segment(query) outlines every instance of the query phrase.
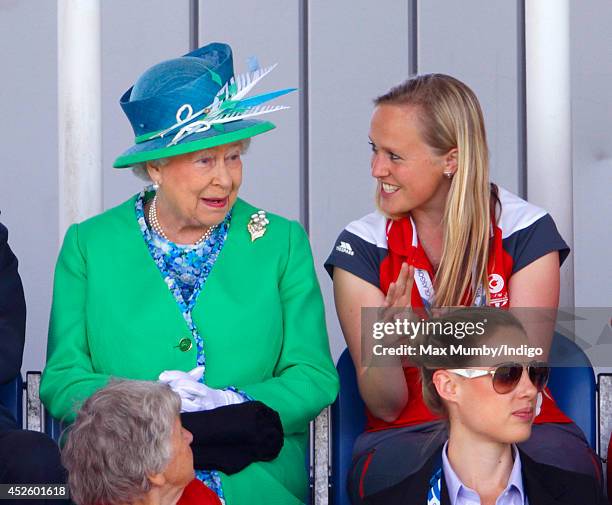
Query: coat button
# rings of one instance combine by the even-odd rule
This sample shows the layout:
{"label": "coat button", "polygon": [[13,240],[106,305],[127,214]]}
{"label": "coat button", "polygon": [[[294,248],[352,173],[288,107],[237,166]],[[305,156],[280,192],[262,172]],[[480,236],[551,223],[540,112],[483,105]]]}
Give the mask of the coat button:
{"label": "coat button", "polygon": [[188,338],[182,338],[179,342],[178,346],[181,351],[185,352],[189,351],[192,347],[192,341]]}

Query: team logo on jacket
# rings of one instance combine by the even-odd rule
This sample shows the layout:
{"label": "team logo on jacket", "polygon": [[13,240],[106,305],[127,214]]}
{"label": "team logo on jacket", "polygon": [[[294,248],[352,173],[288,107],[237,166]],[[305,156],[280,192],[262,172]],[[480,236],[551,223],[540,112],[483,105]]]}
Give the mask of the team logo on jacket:
{"label": "team logo on jacket", "polygon": [[339,245],[336,248],[337,251],[353,256],[354,255],[354,251],[352,249],[351,245],[347,242],[341,241]]}
{"label": "team logo on jacket", "polygon": [[495,294],[501,292],[504,287],[504,279],[498,274],[493,273],[489,275],[489,290],[491,294]]}
{"label": "team logo on jacket", "polygon": [[492,306],[498,307],[502,307],[508,304],[508,294],[505,288],[505,283],[504,278],[500,275],[495,273],[491,273],[488,278],[488,284],[490,296],[490,302]]}

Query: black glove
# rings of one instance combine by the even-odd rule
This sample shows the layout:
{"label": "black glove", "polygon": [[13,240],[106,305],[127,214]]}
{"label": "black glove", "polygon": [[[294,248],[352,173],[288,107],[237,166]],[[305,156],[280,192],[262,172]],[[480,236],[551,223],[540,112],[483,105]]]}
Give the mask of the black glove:
{"label": "black glove", "polygon": [[205,411],[181,413],[182,425],[193,434],[192,448],[194,456],[194,468],[204,470],[219,470],[229,475],[240,471],[254,461],[270,461],[277,457],[284,443],[282,423],[277,412],[258,401],[250,401],[236,404]]}

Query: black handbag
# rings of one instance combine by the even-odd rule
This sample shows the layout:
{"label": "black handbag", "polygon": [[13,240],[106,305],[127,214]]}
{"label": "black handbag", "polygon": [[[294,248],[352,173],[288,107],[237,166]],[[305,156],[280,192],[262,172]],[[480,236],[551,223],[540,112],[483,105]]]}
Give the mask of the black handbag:
{"label": "black handbag", "polygon": [[236,473],[255,461],[270,461],[277,457],[284,443],[284,433],[278,413],[259,401],[250,401],[242,403],[226,406],[210,410],[180,414],[183,426],[193,434],[192,450],[194,455],[194,468],[204,470],[217,470],[229,475]]}

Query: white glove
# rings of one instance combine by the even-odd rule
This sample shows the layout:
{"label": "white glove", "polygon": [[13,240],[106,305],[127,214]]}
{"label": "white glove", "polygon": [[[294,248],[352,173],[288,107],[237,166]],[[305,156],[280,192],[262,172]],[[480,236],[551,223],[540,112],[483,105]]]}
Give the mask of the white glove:
{"label": "white glove", "polygon": [[246,400],[238,393],[228,390],[213,389],[199,382],[203,374],[204,367],[196,367],[188,373],[176,370],[162,372],[159,377],[160,381],[169,385],[181,398],[181,412],[193,412],[212,409],[233,404],[241,403]]}
{"label": "white glove", "polygon": [[159,380],[164,383],[169,384],[173,381],[179,379],[184,379],[193,380],[197,382],[202,378],[204,371],[204,367],[200,366],[195,368],[188,372],[185,372],[177,370],[166,371],[162,372],[159,376]]}

